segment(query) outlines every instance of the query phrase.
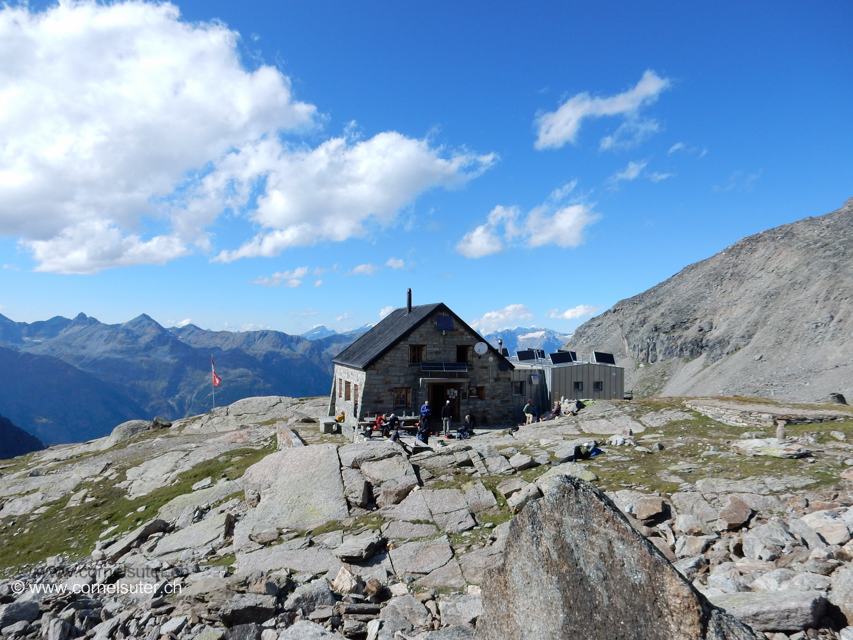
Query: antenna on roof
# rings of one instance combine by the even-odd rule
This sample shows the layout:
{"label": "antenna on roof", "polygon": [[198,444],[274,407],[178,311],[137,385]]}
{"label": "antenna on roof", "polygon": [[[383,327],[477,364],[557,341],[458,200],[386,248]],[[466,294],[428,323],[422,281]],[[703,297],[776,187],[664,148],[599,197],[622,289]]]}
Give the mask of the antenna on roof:
{"label": "antenna on roof", "polygon": [[412,312],[412,291],[410,287],[407,291],[407,314]]}

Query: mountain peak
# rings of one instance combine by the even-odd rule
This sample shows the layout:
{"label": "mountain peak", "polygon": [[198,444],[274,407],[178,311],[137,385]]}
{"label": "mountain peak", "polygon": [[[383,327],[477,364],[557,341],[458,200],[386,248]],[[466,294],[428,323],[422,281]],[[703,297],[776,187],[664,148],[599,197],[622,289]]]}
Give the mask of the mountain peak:
{"label": "mountain peak", "polygon": [[162,326],[145,313],[143,313],[129,321],[124,323],[123,326],[131,328],[156,327],[163,330]]}
{"label": "mountain peak", "polygon": [[96,318],[88,316],[85,313],[81,312],[73,318],[71,324],[75,326],[88,326],[93,325],[100,324]]}

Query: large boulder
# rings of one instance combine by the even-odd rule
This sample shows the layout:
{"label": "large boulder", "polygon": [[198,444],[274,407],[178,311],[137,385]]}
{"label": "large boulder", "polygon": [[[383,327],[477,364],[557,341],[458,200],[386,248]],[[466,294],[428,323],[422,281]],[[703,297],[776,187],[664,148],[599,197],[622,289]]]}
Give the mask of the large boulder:
{"label": "large boulder", "polygon": [[766,456],[780,458],[802,458],[811,454],[808,450],[796,443],[791,443],[773,438],[765,439],[747,439],[734,441],[731,446],[732,450],[736,453],[748,456]]}
{"label": "large boulder", "polygon": [[104,440],[101,445],[101,450],[105,450],[122,442],[126,441],[139,434],[152,429],[154,422],[143,420],[131,420],[120,424],[114,428],[109,437]]}
{"label": "large boulder", "polygon": [[348,511],[336,445],[324,444],[283,450],[272,454],[248,468],[241,481],[250,502],[258,500],[257,507],[249,512],[240,530],[262,524],[271,528],[305,530],[314,528],[330,521],[347,517]]}
{"label": "large boulder", "polygon": [[22,621],[29,623],[33,622],[39,615],[39,605],[37,601],[18,601],[3,605],[0,605],[0,628],[4,628]]}
{"label": "large boulder", "polygon": [[163,556],[184,551],[191,550],[199,556],[203,556],[211,548],[216,548],[222,545],[226,536],[230,534],[234,518],[229,512],[209,516],[201,521],[181,530],[164,537],[158,543],[152,554],[156,556]]}
{"label": "large boulder", "polygon": [[758,631],[794,632],[817,627],[826,609],[827,602],[821,593],[789,590],[767,592],[737,593],[711,597],[715,603],[748,624]]}
{"label": "large boulder", "polygon": [[757,640],[758,636],[739,620],[714,607],[679,574],[656,548],[636,532],[614,503],[593,485],[565,475],[557,480],[543,498],[529,502],[509,526],[503,563],[485,572],[488,589],[483,589],[483,611],[477,623],[476,639],[485,640],[604,638],[647,639]]}

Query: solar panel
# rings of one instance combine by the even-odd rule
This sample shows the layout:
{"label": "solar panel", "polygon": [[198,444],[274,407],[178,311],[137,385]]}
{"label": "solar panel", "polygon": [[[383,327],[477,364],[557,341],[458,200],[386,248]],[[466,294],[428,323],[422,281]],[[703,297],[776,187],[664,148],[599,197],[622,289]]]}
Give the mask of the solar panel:
{"label": "solar panel", "polygon": [[447,315],[437,315],[436,320],[437,330],[454,330],[453,318]]}
{"label": "solar panel", "polygon": [[535,353],[537,358],[544,359],[546,356],[545,351],[541,349],[535,349],[533,350]]}
{"label": "solar panel", "polygon": [[604,352],[593,351],[593,358],[594,362],[602,364],[609,364],[616,365],[615,360],[613,354]]}
{"label": "solar panel", "polygon": [[516,353],[519,361],[535,360],[536,356],[533,350],[518,350]]}
{"label": "solar panel", "polygon": [[421,371],[426,372],[467,372],[467,363],[447,362],[448,363],[436,362],[421,362]]}
{"label": "solar panel", "polygon": [[557,364],[570,363],[574,361],[570,352],[558,352],[549,354],[550,359],[553,364]]}
{"label": "solar panel", "polygon": [[509,357],[510,356],[508,348],[502,348],[501,351],[501,355],[505,357]]}

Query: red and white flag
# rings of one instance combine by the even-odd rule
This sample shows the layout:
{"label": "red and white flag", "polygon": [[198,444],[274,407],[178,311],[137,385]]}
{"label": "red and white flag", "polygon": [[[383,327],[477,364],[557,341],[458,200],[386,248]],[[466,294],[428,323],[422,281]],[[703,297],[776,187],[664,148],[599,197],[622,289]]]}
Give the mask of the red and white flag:
{"label": "red and white flag", "polygon": [[220,386],[221,380],[221,378],[216,374],[215,370],[213,357],[211,357],[212,377],[212,382],[213,386]]}

